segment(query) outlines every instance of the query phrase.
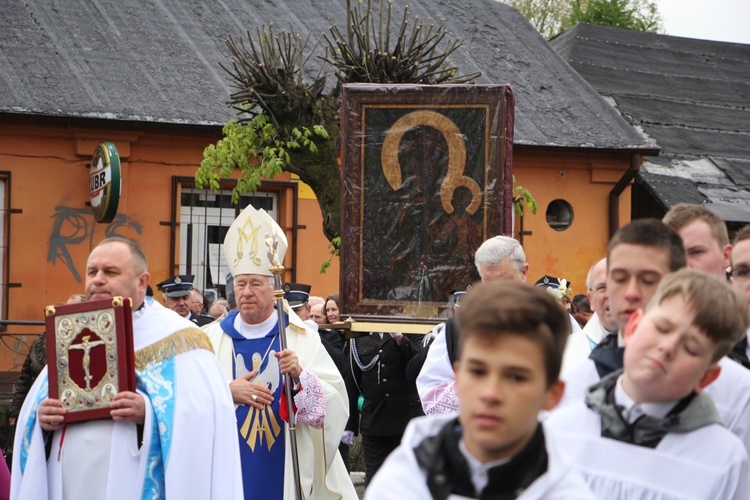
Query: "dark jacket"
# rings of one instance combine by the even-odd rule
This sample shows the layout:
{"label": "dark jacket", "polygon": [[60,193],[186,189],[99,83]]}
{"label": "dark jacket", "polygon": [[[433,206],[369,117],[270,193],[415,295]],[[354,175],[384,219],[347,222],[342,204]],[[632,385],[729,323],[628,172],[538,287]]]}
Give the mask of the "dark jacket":
{"label": "dark jacket", "polygon": [[45,334],[41,334],[32,344],[22,368],[20,377],[18,381],[14,386],[14,391],[11,403],[8,412],[8,417],[17,417],[28,392],[41,371],[47,363],[46,354],[46,339]]}
{"label": "dark jacket", "polygon": [[[405,367],[415,353],[411,340],[404,336],[400,345],[386,332],[381,340],[379,333],[372,334],[354,339],[354,348],[349,349],[350,361],[354,378],[364,397],[360,422],[360,433],[375,436],[388,436],[401,435],[410,419],[420,414],[421,408],[418,395],[411,390],[406,378]],[[355,356],[359,358],[361,364],[366,367],[371,364],[370,369],[363,371],[357,363]],[[377,363],[373,360],[378,357]]]}
{"label": "dark jacket", "polygon": [[349,401],[349,419],[344,430],[354,431],[355,435],[358,431],[358,416],[357,404],[359,393],[356,387],[351,371],[348,358],[344,351],[345,344],[343,338],[338,330],[328,330],[320,329],[319,333],[321,341],[341,374],[344,381]]}
{"label": "dark jacket", "polygon": [[211,323],[215,321],[213,317],[204,315],[198,315],[191,311],[189,319],[199,327],[201,327]]}

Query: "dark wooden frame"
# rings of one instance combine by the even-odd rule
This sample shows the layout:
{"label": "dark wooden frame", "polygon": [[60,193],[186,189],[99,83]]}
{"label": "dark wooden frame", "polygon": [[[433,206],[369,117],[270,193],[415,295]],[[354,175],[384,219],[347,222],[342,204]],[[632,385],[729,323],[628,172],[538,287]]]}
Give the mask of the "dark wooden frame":
{"label": "dark wooden frame", "polygon": [[[445,316],[449,307],[446,300],[399,300],[396,293],[368,297],[364,289],[374,280],[365,258],[365,242],[374,241],[372,232],[378,231],[378,223],[366,224],[365,220],[371,221],[380,216],[385,228],[392,217],[371,215],[373,205],[398,209],[398,203],[384,204],[369,198],[388,191],[387,183],[395,193],[406,184],[399,184],[403,167],[400,147],[406,133],[423,127],[441,132],[450,153],[456,137],[462,137],[461,147],[452,151],[466,151],[461,168],[473,168],[473,177],[482,177],[477,168],[483,167],[484,178],[475,178],[473,184],[481,190],[481,198],[474,213],[466,206],[466,213],[481,219],[481,235],[472,233],[471,247],[496,234],[512,234],[512,195],[513,95],[509,85],[442,85],[438,86],[349,84],[344,86],[342,94],[342,180],[341,307],[345,316],[376,318],[393,317],[430,320]],[[441,202],[446,218],[465,212],[461,210],[450,212],[442,195],[442,187],[448,177],[457,178],[413,159],[411,164],[430,172],[423,175],[427,183],[441,175],[439,184],[430,184],[440,196],[422,195],[433,206]],[[452,133],[446,135],[446,128],[423,121],[428,116],[438,124],[449,122]],[[450,202],[456,191],[456,183],[446,197]],[[480,117],[481,125],[461,126],[478,121],[473,117]],[[396,134],[392,125],[397,122],[402,132]],[[437,285],[432,285],[431,297],[436,296]],[[421,227],[418,221],[410,223],[412,228]],[[421,180],[421,171],[411,176]],[[420,213],[430,213],[425,204]],[[419,144],[419,139],[411,139],[411,144]],[[462,263],[462,272],[469,267]],[[410,121],[406,115],[417,117]],[[446,284],[445,297],[450,289]],[[476,248],[471,248],[471,259]],[[398,168],[397,178],[392,174]],[[409,258],[421,255],[415,252]],[[399,237],[392,233],[395,242]]]}
{"label": "dark wooden frame", "polygon": [[[115,357],[113,372],[107,373],[107,369],[96,387],[109,381],[114,387],[114,394],[124,391],[136,391],[131,301],[120,297],[73,304],[46,307],[45,314],[47,354],[50,398],[59,399],[68,388],[73,391],[82,403],[66,408],[65,423],[110,418],[109,403],[100,397],[100,390],[93,386],[91,392],[80,386],[69,377],[70,344],[87,328],[97,334],[100,338],[104,336],[112,345],[112,349],[96,352],[96,357],[104,356],[105,368],[107,365],[106,358],[111,352]],[[108,335],[87,326],[96,314],[105,310],[111,311],[114,327]],[[62,335],[57,326],[67,320],[75,324],[73,335]],[[90,398],[90,404],[85,403],[81,398]],[[85,316],[86,324],[80,321]]]}

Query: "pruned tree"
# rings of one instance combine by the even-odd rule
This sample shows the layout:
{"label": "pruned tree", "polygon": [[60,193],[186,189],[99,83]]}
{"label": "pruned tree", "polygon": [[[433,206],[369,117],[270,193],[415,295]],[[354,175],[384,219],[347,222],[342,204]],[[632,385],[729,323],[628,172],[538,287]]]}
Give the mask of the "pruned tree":
{"label": "pruned tree", "polygon": [[[230,103],[240,117],[225,124],[224,136],[217,144],[208,146],[196,177],[196,185],[218,190],[222,179],[231,178],[235,168],[241,171],[233,196],[235,203],[242,193],[255,191],[264,178],[271,178],[283,171],[294,173],[314,191],[323,214],[323,232],[334,244],[340,232],[341,188],[338,160],[339,116],[341,85],[345,83],[413,83],[420,84],[465,83],[475,80],[481,73],[460,76],[459,68],[449,58],[463,43],[450,38],[442,23],[428,25],[415,17],[411,22],[408,6],[399,23],[392,29],[392,3],[379,1],[378,15],[374,14],[371,0],[353,5],[347,0],[347,29],[343,32],[335,25],[320,38],[320,69],[314,78],[305,77],[311,66],[310,58],[319,46],[309,46],[310,38],[283,31],[277,34],[271,25],[258,28],[253,36],[249,30],[244,38],[226,40],[231,54],[231,63],[222,65],[236,91],[230,95]],[[335,78],[333,84],[327,81],[332,74]]]}

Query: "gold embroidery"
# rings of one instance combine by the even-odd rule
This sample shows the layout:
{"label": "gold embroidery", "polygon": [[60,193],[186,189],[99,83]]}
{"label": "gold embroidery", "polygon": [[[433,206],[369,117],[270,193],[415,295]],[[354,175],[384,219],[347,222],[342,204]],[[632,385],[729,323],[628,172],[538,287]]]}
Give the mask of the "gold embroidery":
{"label": "gold embroidery", "polygon": [[[233,262],[233,266],[237,266],[244,255],[244,242],[248,243],[250,247],[250,251],[247,257],[256,265],[261,265],[261,259],[257,256],[259,248],[258,233],[261,227],[260,225],[256,226],[254,225],[251,217],[247,217],[242,227],[238,227],[237,229],[239,236],[237,243],[236,253],[237,257]],[[246,233],[247,226],[250,226],[250,232]]]}
{"label": "gold embroidery", "polygon": [[289,326],[288,324],[287,326],[297,333],[304,334],[306,334],[307,331],[305,327],[300,326],[290,322]]}
{"label": "gold embroidery", "polygon": [[213,347],[210,340],[204,331],[194,327],[189,327],[178,331],[155,343],[140,350],[135,353],[135,366],[137,371],[142,371],[150,362],[157,363],[172,358],[178,354],[190,351],[196,349],[206,349],[213,353]]}
{"label": "gold embroidery", "polygon": [[270,451],[279,435],[281,431],[281,427],[270,405],[261,410],[251,407],[241,428],[240,433],[254,453],[257,444],[262,444],[265,436],[266,447]]}
{"label": "gold embroidery", "polygon": [[440,187],[440,196],[442,205],[446,213],[453,214],[452,198],[455,191],[459,186],[469,189],[472,194],[472,203],[466,208],[466,212],[472,215],[478,210],[482,197],[481,191],[477,183],[470,177],[464,176],[466,157],[466,148],[462,133],[454,123],[444,115],[431,111],[422,110],[413,112],[403,116],[393,124],[386,134],[381,153],[381,162],[383,171],[387,181],[393,190],[400,189],[402,182],[401,170],[398,158],[398,149],[403,136],[412,128],[422,125],[434,128],[442,133],[448,145],[449,155],[449,164],[447,173]]}

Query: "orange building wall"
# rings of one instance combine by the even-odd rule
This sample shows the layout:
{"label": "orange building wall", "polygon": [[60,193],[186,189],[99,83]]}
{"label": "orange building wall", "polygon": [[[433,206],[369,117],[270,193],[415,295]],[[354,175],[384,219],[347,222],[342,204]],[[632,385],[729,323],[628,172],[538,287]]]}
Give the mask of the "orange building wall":
{"label": "orange building wall", "polygon": [[[171,220],[172,176],[194,177],[206,145],[219,139],[218,133],[205,130],[143,126],[136,130],[124,125],[117,130],[109,124],[80,128],[63,121],[4,117],[0,123],[0,171],[10,172],[10,208],[22,212],[10,215],[8,250],[10,269],[5,281],[21,285],[7,290],[8,320],[41,320],[44,306],[65,300],[70,294],[83,291],[86,257],[93,246],[111,233],[135,239],[142,245],[148,257],[153,284],[174,273],[169,267],[171,251],[170,227],[162,224]],[[514,152],[516,182],[529,189],[539,204],[539,214],[524,217],[524,229],[533,233],[523,239],[530,267],[530,281],[546,273],[571,279],[575,293],[585,293],[585,276],[590,265],[605,252],[608,239],[608,193],[629,166],[627,156],[556,154],[524,150]],[[328,242],[322,234],[322,214],[308,187],[299,182],[297,249],[296,263],[287,252],[287,279],[291,279],[291,267],[296,271],[296,281],[313,285],[312,294],[324,296],[339,291],[339,258],[334,258],[326,274],[320,274],[321,263],[329,259]],[[95,145],[104,139],[116,142],[123,166],[123,185],[117,221],[108,225],[96,224],[88,205],[89,164]],[[0,371],[18,369],[24,360],[27,344],[43,327],[10,326],[3,336],[12,349],[0,349]],[[565,198],[575,210],[574,224],[563,233],[550,229],[545,220],[545,208],[554,198]],[[292,199],[285,198],[280,207],[281,222],[292,240]],[[627,189],[621,197],[621,225],[629,220],[630,193]],[[276,180],[294,181],[288,173]]]}
{"label": "orange building wall", "polygon": [[[630,160],[625,156],[578,154],[563,155],[531,151],[514,152],[514,172],[517,184],[529,189],[540,207],[534,216],[527,210],[524,217],[524,230],[533,233],[523,237],[523,246],[530,266],[528,280],[532,283],[545,274],[565,278],[572,283],[573,294],[586,293],[585,279],[590,266],[605,255],[609,237],[609,193],[628,168]],[[556,231],[547,224],[545,214],[549,203],[558,198],[566,200],[573,207],[574,219],[570,227],[563,231]],[[630,187],[620,197],[620,225],[630,221]],[[520,228],[516,219],[515,232]]]}
{"label": "orange building wall", "polygon": [[[172,217],[172,176],[193,177],[201,161],[204,147],[220,138],[210,131],[148,127],[132,130],[99,127],[77,128],[68,122],[4,117],[0,123],[0,171],[9,172],[10,208],[21,212],[10,215],[8,247],[9,269],[5,282],[21,284],[7,289],[7,320],[43,320],[42,311],[46,305],[65,301],[70,294],[83,292],[86,259],[92,247],[107,236],[118,235],[134,239],[143,247],[148,259],[152,285],[175,273],[170,268],[171,245],[169,221]],[[315,200],[300,199],[298,223],[307,227],[298,231],[297,280],[316,285],[316,293],[325,294],[338,291],[338,262],[334,261],[327,275],[320,279],[319,267],[327,257],[327,243],[321,232],[322,216]],[[88,205],[89,171],[87,167],[97,143],[104,140],[114,141],[118,149],[122,166],[122,191],[116,220],[108,225],[96,223]],[[2,336],[11,349],[0,349],[0,371],[18,369],[24,360],[28,344],[43,330],[43,326],[9,326]],[[280,200],[279,213],[289,238],[292,234],[292,196]],[[294,266],[289,251],[284,263],[288,270],[284,278],[289,281]],[[290,181],[290,174],[283,174],[274,180]],[[176,235],[176,244],[179,248],[179,229]]]}

